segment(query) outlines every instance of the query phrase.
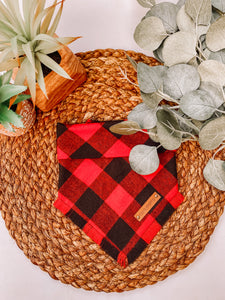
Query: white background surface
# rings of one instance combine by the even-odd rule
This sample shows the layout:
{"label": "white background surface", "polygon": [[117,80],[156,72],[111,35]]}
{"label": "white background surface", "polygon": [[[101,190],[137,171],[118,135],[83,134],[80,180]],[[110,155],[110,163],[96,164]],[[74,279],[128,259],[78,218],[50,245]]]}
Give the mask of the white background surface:
{"label": "white background surface", "polygon": [[[103,293],[89,292],[63,284],[50,278],[48,274],[42,271],[31,263],[17,246],[13,239],[9,235],[4,225],[4,221],[0,217],[0,300],[70,300],[75,299],[84,300],[89,299],[102,300],[107,299],[112,300],[116,299],[120,300],[133,300],[138,298],[152,300],[225,300],[225,215],[223,215],[211,239],[204,252],[187,268],[171,276],[166,280],[155,285],[120,294],[113,293],[109,294]],[[135,0],[66,0],[65,6],[59,30],[56,32],[61,36],[78,36],[82,35],[83,39],[76,41],[71,48],[75,52],[85,51],[97,49],[111,48],[130,49],[143,52],[133,41],[133,32],[136,25],[147,10],[139,6]]]}

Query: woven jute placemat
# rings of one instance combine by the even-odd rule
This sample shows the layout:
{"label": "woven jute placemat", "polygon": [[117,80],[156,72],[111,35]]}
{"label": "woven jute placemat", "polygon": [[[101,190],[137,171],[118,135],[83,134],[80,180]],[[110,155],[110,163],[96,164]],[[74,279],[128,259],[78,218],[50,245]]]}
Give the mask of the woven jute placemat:
{"label": "woven jute placemat", "polygon": [[[0,137],[0,207],[7,229],[18,245],[33,264],[37,265],[43,270],[49,273],[51,277],[78,288],[90,290],[110,292],[120,292],[142,287],[153,284],[186,267],[203,251],[222,213],[225,202],[225,194],[209,186],[203,179],[202,170],[212,153],[201,151],[197,143],[185,143],[177,152],[177,163],[180,191],[185,196],[185,200],[159,232],[147,248],[135,262],[124,269],[103,251],[73,223],[54,208],[53,203],[57,197],[58,165],[56,154],[56,122],[69,123],[84,122],[89,119],[101,121],[126,118],[128,112],[141,101],[139,88],[126,80],[122,73],[126,73],[128,78],[131,82],[136,83],[136,73],[126,58],[125,51],[108,49],[77,54],[89,74],[87,81],[52,111],[47,113],[38,112],[37,122],[30,132],[19,138]],[[128,51],[129,55],[137,61],[142,61],[151,65],[158,64],[154,59],[141,54]]]}

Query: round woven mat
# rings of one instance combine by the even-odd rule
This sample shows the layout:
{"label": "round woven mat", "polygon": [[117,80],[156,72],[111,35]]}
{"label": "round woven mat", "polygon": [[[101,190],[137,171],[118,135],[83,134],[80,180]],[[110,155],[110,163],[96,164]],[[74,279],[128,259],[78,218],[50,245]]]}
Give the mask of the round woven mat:
{"label": "round woven mat", "polygon": [[[76,226],[59,211],[54,208],[53,203],[57,197],[58,165],[56,155],[56,122],[68,123],[83,122],[90,118],[97,121],[125,118],[128,112],[141,101],[138,88],[124,79],[121,70],[125,71],[130,81],[136,82],[136,73],[127,60],[124,51],[108,49],[77,54],[88,72],[88,80],[64,101],[49,113],[38,112],[38,119],[33,129],[22,137],[16,138],[0,137],[0,168],[1,172],[0,199],[0,208],[7,227],[11,235],[29,259],[52,277],[75,287],[90,290],[110,292],[116,291],[120,292],[142,287],[153,284],[186,267],[203,251],[222,213],[225,202],[225,194],[209,186],[203,179],[202,170],[211,153],[201,151],[197,143],[187,143],[182,146],[177,153],[177,163],[180,191],[186,197],[184,201],[147,248],[134,263],[123,269]],[[128,51],[128,54],[137,61],[143,61],[151,65],[158,64],[155,60],[140,54]]]}

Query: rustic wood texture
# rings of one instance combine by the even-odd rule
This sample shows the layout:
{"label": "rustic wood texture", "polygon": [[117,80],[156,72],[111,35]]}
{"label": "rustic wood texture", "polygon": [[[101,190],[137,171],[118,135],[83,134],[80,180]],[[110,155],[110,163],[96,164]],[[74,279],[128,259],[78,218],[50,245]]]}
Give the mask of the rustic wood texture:
{"label": "rustic wood texture", "polygon": [[[46,113],[39,112],[36,124],[32,130],[21,137],[15,138],[0,137],[0,166],[1,170],[0,193],[0,208],[7,227],[11,235],[32,263],[38,266],[52,277],[72,286],[89,290],[111,292],[121,292],[143,287],[165,279],[170,275],[188,266],[205,248],[223,211],[225,202],[225,194],[207,184],[203,177],[202,171],[207,160],[212,156],[212,152],[202,151],[197,143],[184,143],[177,152],[177,165],[180,191],[185,197],[184,201],[136,261],[124,269],[114,260],[109,256],[74,224],[59,211],[54,208],[53,204],[57,197],[58,165],[56,154],[56,122],[73,124],[83,122],[89,119],[101,121],[124,119],[130,110],[141,101],[139,88],[124,79],[121,70],[126,70],[129,80],[137,84],[136,73],[127,60],[124,51],[108,49],[77,54],[87,71],[88,77],[86,82],[50,112]],[[152,58],[129,51],[128,54],[137,61],[142,61],[152,66],[158,63]]]}
{"label": "rustic wood texture", "polygon": [[68,47],[64,46],[58,51],[61,57],[60,65],[68,74],[73,80],[69,80],[62,77],[53,71],[48,74],[45,79],[46,92],[48,96],[48,100],[45,96],[37,83],[36,85],[36,101],[35,103],[38,108],[45,112],[50,110],[54,107],[61,101],[64,99],[71,93],[86,80],[86,73],[85,69],[78,58]]}

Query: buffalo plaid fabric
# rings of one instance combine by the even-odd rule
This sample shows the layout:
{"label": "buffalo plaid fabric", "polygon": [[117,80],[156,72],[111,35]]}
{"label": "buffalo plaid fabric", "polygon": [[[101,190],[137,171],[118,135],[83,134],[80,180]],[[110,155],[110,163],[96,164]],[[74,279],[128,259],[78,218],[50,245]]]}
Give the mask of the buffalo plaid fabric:
{"label": "buffalo plaid fabric", "polygon": [[[183,196],[178,191],[178,185],[176,175],[175,151],[160,150],[160,165],[157,171],[153,174],[146,176],[137,175],[130,167],[128,158],[131,149],[137,144],[156,145],[149,139],[148,135],[140,132],[129,136],[122,136],[111,133],[109,127],[116,122],[106,122],[104,123],[92,123],[69,125],[57,124],[57,152],[59,163],[59,183],[58,198],[53,205],[57,208],[77,225],[95,242],[100,245],[103,250],[118,261],[120,265],[125,267],[128,263],[132,263],[146,247],[183,200]],[[155,191],[161,196],[159,200],[140,222],[134,216],[137,212]]]}

